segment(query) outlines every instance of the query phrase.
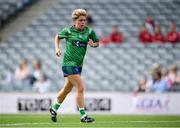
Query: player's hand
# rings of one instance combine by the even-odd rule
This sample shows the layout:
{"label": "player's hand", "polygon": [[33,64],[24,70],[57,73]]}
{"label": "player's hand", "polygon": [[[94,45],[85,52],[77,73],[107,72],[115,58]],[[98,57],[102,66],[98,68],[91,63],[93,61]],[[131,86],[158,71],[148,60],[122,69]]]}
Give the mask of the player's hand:
{"label": "player's hand", "polygon": [[95,47],[94,48],[99,46],[99,44],[97,43],[95,43],[91,40],[93,39],[89,39],[88,43],[91,47]]}
{"label": "player's hand", "polygon": [[55,50],[56,56],[60,57],[62,53],[60,49],[61,48],[56,48]]}
{"label": "player's hand", "polygon": [[89,46],[94,47],[94,43],[91,38],[90,40],[89,38],[88,44]]}

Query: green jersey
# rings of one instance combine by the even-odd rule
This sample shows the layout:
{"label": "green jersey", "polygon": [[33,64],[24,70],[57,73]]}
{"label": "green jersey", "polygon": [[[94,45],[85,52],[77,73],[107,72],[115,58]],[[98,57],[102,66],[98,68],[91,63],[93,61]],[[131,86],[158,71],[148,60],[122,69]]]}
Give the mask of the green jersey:
{"label": "green jersey", "polygon": [[88,42],[90,38],[91,40],[92,38],[93,42],[98,42],[98,40],[94,31],[91,29],[87,27],[84,27],[83,31],[79,31],[73,27],[67,27],[61,30],[58,34],[59,39],[66,39],[66,45],[63,59],[62,66],[77,66],[82,67],[83,63],[83,60],[86,52],[87,46],[87,42]]}

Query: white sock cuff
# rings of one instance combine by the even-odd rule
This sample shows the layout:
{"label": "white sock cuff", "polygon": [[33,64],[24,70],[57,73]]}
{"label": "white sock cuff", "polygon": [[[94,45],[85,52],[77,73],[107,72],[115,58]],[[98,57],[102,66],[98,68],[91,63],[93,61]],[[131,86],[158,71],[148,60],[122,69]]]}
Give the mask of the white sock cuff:
{"label": "white sock cuff", "polygon": [[85,110],[84,106],[83,108],[79,108],[79,110]]}
{"label": "white sock cuff", "polygon": [[59,103],[56,101],[55,103],[59,105],[61,105],[61,103]]}

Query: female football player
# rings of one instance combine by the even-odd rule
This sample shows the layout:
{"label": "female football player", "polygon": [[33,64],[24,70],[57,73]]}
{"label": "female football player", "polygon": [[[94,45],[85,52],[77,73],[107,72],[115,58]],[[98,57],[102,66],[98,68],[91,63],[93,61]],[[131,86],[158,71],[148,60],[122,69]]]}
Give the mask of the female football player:
{"label": "female football player", "polygon": [[83,9],[77,9],[72,12],[72,14],[73,26],[69,27],[66,27],[59,32],[55,37],[55,50],[56,56],[60,57],[62,52],[60,48],[59,47],[60,39],[66,39],[66,45],[63,59],[62,64],[62,69],[65,79],[64,85],[63,87],[58,93],[57,99],[55,103],[51,106],[50,110],[51,116],[51,120],[54,122],[58,121],[57,120],[56,115],[57,117],[57,111],[69,92],[71,91],[73,87],[75,87],[76,93],[76,101],[79,109],[80,115],[80,121],[84,123],[88,123],[96,121],[95,120],[87,115],[85,111],[84,104],[84,85],[81,78],[81,73],[83,64],[83,60],[86,52],[87,46],[88,45],[95,48],[99,46],[98,40],[94,31],[88,27],[86,25],[87,12]]}

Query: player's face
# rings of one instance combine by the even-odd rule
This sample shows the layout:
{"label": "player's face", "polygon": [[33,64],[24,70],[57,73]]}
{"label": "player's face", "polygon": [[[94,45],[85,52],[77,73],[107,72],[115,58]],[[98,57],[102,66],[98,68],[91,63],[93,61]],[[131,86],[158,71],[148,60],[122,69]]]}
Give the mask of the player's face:
{"label": "player's face", "polygon": [[86,17],[85,16],[81,16],[73,22],[75,22],[75,27],[80,30],[84,30],[83,29],[86,24]]}

